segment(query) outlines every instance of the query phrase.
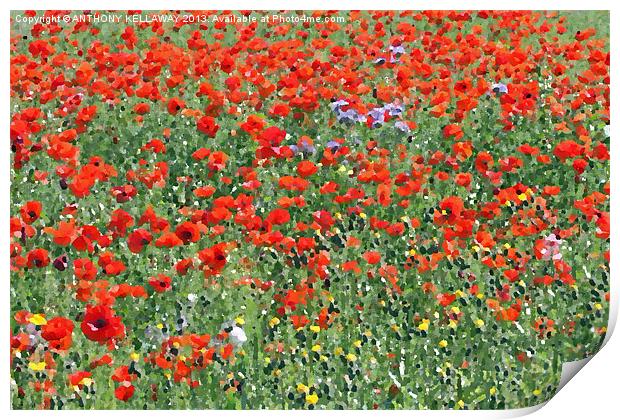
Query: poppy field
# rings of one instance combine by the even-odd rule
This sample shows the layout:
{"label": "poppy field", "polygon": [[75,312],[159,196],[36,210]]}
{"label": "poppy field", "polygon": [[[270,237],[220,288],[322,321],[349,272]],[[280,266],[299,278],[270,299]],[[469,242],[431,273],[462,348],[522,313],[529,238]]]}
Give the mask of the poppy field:
{"label": "poppy field", "polygon": [[165,11],[12,11],[11,16],[10,63],[11,212],[10,216],[11,402],[13,409],[506,409],[533,406],[553,397],[564,363],[595,354],[605,337],[609,310],[609,16],[608,12],[487,11]]}

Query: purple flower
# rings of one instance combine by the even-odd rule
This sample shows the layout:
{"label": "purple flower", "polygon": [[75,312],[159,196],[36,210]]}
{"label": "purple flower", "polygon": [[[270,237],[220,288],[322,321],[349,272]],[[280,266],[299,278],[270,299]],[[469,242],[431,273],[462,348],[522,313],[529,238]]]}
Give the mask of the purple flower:
{"label": "purple flower", "polygon": [[411,131],[408,125],[403,121],[397,121],[395,124],[395,128],[405,133],[409,133]]}
{"label": "purple flower", "polygon": [[332,140],[326,143],[326,147],[332,149],[330,150],[334,151],[338,150],[341,146],[342,145],[338,142],[334,140]]}
{"label": "purple flower", "polygon": [[400,104],[393,103],[389,103],[384,106],[384,109],[388,112],[390,116],[395,116],[400,115],[404,111],[404,107]]}
{"label": "purple flower", "polygon": [[370,116],[374,120],[380,122],[384,122],[384,115],[385,111],[384,107],[379,107],[381,108],[374,108],[370,111],[368,112],[368,116]]}
{"label": "purple flower", "polygon": [[397,56],[400,55],[405,54],[406,51],[405,50],[403,46],[389,46],[391,53]]}
{"label": "purple flower", "polygon": [[300,153],[313,154],[317,151],[315,147],[304,140],[301,145],[302,146],[294,145],[290,145],[289,148],[296,154]]}
{"label": "purple flower", "polygon": [[356,111],[352,109],[345,111],[341,111],[338,109],[336,110],[338,122],[343,123],[349,123],[364,122],[366,121],[366,117],[360,114]]}
{"label": "purple flower", "polygon": [[339,107],[345,106],[349,104],[350,103],[345,100],[339,100],[330,103],[330,107],[332,110],[333,111],[337,111],[341,108]]}
{"label": "purple flower", "polygon": [[491,89],[494,93],[499,94],[504,94],[508,93],[508,89],[506,85],[502,83],[496,83],[492,85]]}

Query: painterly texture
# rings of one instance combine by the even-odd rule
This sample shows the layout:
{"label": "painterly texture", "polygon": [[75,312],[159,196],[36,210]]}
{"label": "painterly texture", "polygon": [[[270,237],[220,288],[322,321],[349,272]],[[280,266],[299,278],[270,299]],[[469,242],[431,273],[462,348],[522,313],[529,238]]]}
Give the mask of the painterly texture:
{"label": "painterly texture", "polygon": [[609,16],[606,12],[444,11],[285,12],[290,21],[273,19],[270,12],[202,12],[21,12],[11,13],[11,400],[15,409],[345,408],[350,409],[499,409],[533,406],[554,396],[563,363],[594,354],[605,336],[609,302]]}

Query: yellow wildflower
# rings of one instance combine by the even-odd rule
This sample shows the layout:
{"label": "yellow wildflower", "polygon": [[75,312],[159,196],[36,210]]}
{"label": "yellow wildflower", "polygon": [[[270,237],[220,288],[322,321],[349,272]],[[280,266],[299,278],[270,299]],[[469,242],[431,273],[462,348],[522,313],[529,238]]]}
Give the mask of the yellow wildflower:
{"label": "yellow wildflower", "polygon": [[306,396],[306,402],[313,405],[317,403],[319,398],[318,399],[318,395],[316,393],[312,393],[312,394]]}
{"label": "yellow wildflower", "polygon": [[351,362],[355,362],[357,360],[357,356],[356,355],[352,353],[348,353],[346,356],[346,359]]}
{"label": "yellow wildflower", "polygon": [[48,324],[47,323],[47,321],[43,315],[39,314],[34,314],[27,320],[33,324],[39,326]]}
{"label": "yellow wildflower", "polygon": [[31,361],[28,365],[28,367],[32,370],[37,372],[40,371],[44,370],[46,366],[46,361],[36,362]]}

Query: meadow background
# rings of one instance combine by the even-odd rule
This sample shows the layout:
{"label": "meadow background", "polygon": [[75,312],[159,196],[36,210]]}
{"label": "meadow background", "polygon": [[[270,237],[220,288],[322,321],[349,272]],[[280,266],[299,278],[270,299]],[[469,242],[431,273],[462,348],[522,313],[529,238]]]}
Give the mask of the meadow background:
{"label": "meadow background", "polygon": [[[261,408],[396,409],[503,409],[536,405],[554,396],[563,363],[595,354],[605,335],[609,303],[609,137],[606,133],[609,117],[609,14],[605,12],[454,12],[340,12],[346,23],[299,25],[106,24],[32,25],[11,21],[11,400],[15,409],[257,409]],[[119,316],[123,329],[97,341],[87,334],[89,308],[102,306],[114,312],[96,321],[104,328]],[[45,327],[57,316],[69,320],[72,326]],[[539,241],[562,236],[557,246]],[[535,250],[554,253],[551,262]],[[527,234],[515,233],[520,222]]]}

